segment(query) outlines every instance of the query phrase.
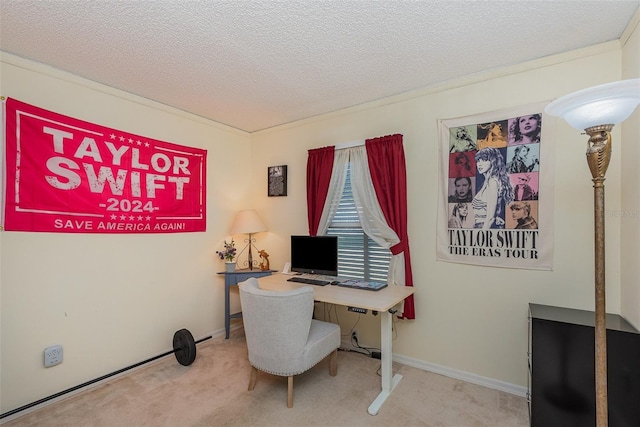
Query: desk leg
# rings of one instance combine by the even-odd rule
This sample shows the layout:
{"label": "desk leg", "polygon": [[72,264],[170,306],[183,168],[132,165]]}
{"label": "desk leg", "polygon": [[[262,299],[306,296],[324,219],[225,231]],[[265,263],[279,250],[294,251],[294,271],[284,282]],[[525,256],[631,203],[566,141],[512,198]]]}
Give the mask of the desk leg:
{"label": "desk leg", "polygon": [[230,325],[230,284],[228,280],[229,279],[225,279],[225,339],[229,339]]}
{"label": "desk leg", "polygon": [[392,316],[388,311],[380,312],[381,316],[381,376],[382,390],[378,396],[371,404],[368,409],[369,415],[377,415],[379,409],[402,378],[400,374],[393,375],[392,368]]}

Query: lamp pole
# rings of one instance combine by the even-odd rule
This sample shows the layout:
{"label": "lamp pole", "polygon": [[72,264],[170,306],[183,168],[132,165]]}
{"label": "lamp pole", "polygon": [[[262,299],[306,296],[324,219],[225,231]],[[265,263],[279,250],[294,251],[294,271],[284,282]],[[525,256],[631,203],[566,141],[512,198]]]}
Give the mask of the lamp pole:
{"label": "lamp pole", "polygon": [[248,233],[249,235],[249,244],[248,242],[249,247],[248,258],[249,270],[253,270],[253,263],[252,248],[253,242],[252,237],[252,233]]}
{"label": "lamp pole", "polygon": [[589,136],[586,156],[588,165],[591,171],[594,191],[594,208],[595,300],[595,375],[596,397],[596,427],[606,427],[608,423],[607,382],[607,345],[606,341],[605,258],[605,191],[604,187],[605,175],[611,158],[611,136],[612,124],[589,127],[585,131]]}
{"label": "lamp pole", "polygon": [[[249,270],[253,270],[253,260],[252,247],[254,239],[251,235],[257,233],[268,230],[267,229],[255,210],[243,210],[237,213],[237,214],[230,232],[233,234],[248,234],[248,239],[245,239],[249,248],[247,261]],[[240,253],[238,257],[248,248],[245,246]]]}

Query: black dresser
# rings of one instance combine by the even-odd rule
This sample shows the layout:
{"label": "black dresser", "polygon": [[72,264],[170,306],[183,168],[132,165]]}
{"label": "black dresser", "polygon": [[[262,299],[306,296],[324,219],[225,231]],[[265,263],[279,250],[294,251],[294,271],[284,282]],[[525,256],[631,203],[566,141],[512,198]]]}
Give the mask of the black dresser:
{"label": "black dresser", "polygon": [[[529,304],[529,408],[532,427],[586,427],[595,426],[595,363],[594,312],[535,304]],[[640,333],[619,315],[607,314],[608,409],[609,427],[640,427]]]}

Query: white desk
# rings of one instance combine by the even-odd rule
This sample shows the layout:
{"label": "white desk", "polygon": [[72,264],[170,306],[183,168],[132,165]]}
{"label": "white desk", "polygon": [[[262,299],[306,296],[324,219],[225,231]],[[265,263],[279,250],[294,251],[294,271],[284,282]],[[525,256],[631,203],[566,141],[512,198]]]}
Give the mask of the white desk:
{"label": "white desk", "polygon": [[393,375],[392,368],[392,315],[387,311],[414,293],[414,287],[389,286],[379,291],[372,291],[346,288],[332,285],[320,286],[308,285],[287,281],[291,276],[280,274],[275,274],[270,276],[259,278],[258,281],[261,288],[271,290],[281,290],[290,289],[302,286],[311,286],[314,290],[314,299],[319,302],[362,308],[379,312],[381,321],[381,391],[377,398],[372,402],[368,409],[369,414],[376,415],[380,408],[392,391],[402,378],[399,374]]}

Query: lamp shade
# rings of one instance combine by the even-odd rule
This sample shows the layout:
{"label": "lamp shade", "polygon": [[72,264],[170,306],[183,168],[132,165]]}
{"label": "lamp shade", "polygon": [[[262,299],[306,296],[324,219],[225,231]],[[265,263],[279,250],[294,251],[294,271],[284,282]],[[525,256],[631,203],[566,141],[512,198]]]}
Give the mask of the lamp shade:
{"label": "lamp shade", "polygon": [[243,210],[238,212],[236,216],[232,227],[230,233],[233,234],[249,234],[261,232],[267,230],[266,226],[258,215],[255,210]]}
{"label": "lamp shade", "polygon": [[621,123],[629,117],[640,102],[640,79],[629,79],[601,85],[581,90],[561,97],[547,105],[544,111],[549,115],[561,117],[567,121],[569,125],[578,130],[584,130],[590,127],[609,124],[614,125]]}

